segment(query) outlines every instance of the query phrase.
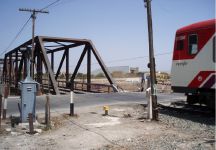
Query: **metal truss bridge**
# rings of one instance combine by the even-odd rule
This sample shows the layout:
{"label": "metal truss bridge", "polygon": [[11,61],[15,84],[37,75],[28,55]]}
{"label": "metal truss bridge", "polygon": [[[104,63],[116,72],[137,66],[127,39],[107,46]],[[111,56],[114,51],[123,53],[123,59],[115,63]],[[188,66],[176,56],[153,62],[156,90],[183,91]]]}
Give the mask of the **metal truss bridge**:
{"label": "metal truss bridge", "polygon": [[[31,69],[33,77],[41,86],[41,91],[45,93],[49,91],[54,94],[60,94],[72,90],[77,90],[91,92],[118,92],[118,89],[108,70],[94,45],[91,40],[84,39],[66,38],[53,37],[41,36],[36,36],[34,39],[35,48],[33,57],[32,61],[33,65],[31,65]],[[27,73],[27,52],[21,52],[19,48],[27,47],[31,47],[32,39],[24,43],[12,50],[5,54],[3,68],[2,78],[2,82],[6,84],[15,89],[18,89],[18,83],[26,77]],[[92,54],[93,54],[101,68],[104,74],[107,79],[109,84],[96,84],[91,82],[91,72]],[[70,58],[71,49],[81,46],[84,47],[79,58],[74,70],[70,70],[69,64]],[[76,80],[76,77],[81,64],[86,54],[87,58],[87,73],[86,82],[81,82]],[[59,78],[63,65],[65,60],[65,79],[61,79]],[[60,62],[56,62],[55,58],[61,50],[63,53]],[[56,66],[58,64],[57,70],[55,70],[54,65]],[[45,78],[45,74],[48,76]]]}

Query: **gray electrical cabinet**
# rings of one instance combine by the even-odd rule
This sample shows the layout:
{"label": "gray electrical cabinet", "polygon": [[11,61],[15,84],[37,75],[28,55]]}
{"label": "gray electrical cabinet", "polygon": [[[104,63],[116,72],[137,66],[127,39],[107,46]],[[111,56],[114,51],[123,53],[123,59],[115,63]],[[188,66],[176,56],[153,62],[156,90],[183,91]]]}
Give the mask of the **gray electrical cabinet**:
{"label": "gray electrical cabinet", "polygon": [[1,83],[0,84],[0,96],[4,96],[4,91],[5,85]]}
{"label": "gray electrical cabinet", "polygon": [[22,124],[24,122],[28,122],[28,114],[31,113],[32,113],[34,122],[35,120],[35,111],[36,97],[36,93],[38,89],[39,84],[37,83],[39,82],[33,81],[31,77],[27,76],[25,80],[19,82],[19,88],[21,91],[21,113],[20,115]]}

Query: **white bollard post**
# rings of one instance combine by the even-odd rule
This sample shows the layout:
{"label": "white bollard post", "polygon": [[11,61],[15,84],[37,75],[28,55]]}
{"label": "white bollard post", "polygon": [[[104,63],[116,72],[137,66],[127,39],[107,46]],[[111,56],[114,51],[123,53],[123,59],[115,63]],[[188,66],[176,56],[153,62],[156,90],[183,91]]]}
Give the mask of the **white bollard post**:
{"label": "white bollard post", "polygon": [[10,92],[10,88],[9,85],[5,85],[4,90],[4,99],[3,97],[4,101],[3,112],[3,119],[6,119],[7,107],[7,99]]}
{"label": "white bollard post", "polygon": [[70,93],[70,116],[74,116],[74,92],[72,90]]}
{"label": "white bollard post", "polygon": [[6,119],[7,105],[7,98],[5,98],[7,97],[3,98],[3,119]]}
{"label": "white bollard post", "polygon": [[146,91],[147,95],[146,95],[148,99],[148,117],[147,115],[148,119],[152,119],[153,117],[153,115],[152,112],[153,114],[152,109],[152,101],[151,88],[149,87]]}
{"label": "white bollard post", "polygon": [[149,119],[152,119],[153,117],[152,104],[152,96],[150,95],[148,107],[149,107],[148,111],[149,109]]}

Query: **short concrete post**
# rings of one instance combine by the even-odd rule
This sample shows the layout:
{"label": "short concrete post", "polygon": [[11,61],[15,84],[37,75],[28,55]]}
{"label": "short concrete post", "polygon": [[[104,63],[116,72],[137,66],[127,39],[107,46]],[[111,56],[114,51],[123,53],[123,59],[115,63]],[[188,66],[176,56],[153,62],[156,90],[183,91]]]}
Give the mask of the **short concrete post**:
{"label": "short concrete post", "polygon": [[72,90],[70,93],[70,116],[74,116],[74,92]]}

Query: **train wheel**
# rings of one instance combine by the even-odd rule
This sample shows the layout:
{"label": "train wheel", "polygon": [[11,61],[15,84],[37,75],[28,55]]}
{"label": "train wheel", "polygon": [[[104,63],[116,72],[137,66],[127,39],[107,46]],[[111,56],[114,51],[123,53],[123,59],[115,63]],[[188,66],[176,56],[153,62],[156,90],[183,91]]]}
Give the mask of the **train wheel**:
{"label": "train wheel", "polygon": [[213,110],[215,110],[215,93],[208,93],[206,96],[206,104],[208,107],[209,108]]}
{"label": "train wheel", "polygon": [[198,102],[198,96],[196,95],[187,95],[187,103],[190,105],[194,104]]}

